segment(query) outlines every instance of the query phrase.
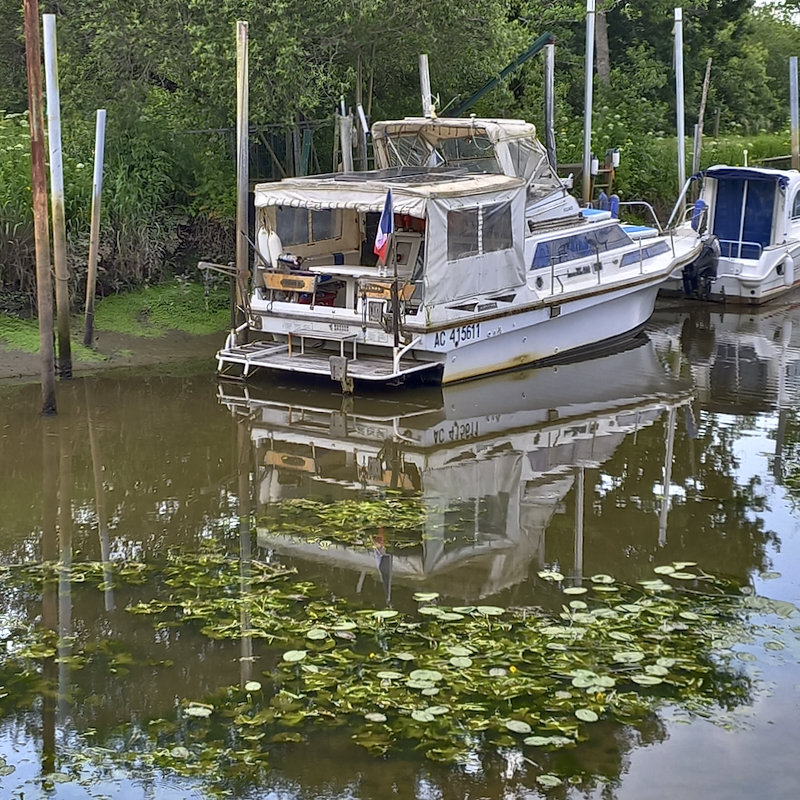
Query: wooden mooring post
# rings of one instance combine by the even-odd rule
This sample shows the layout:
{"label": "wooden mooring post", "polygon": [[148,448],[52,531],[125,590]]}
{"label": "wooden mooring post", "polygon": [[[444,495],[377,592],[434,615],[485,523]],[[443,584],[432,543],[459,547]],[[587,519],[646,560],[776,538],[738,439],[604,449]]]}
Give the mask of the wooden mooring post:
{"label": "wooden mooring post", "polygon": [[106,109],[98,109],[96,116],[96,127],[93,180],[88,265],[86,287],[84,336],[83,342],[85,346],[91,347],[93,338],[94,308],[99,248],[101,201],[102,192]]}
{"label": "wooden mooring post", "polygon": [[41,55],[38,0],[24,0],[24,31],[25,35],[30,135],[34,227],[41,368],[42,412],[43,416],[54,416],[57,412],[55,389],[55,356],[53,336],[53,303],[50,261],[49,222],[48,217],[42,98]]}

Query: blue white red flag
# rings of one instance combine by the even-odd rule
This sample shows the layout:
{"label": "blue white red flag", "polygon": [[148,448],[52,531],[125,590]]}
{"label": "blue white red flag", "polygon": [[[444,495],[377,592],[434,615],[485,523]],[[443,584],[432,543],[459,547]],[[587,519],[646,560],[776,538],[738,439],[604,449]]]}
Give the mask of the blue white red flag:
{"label": "blue white red flag", "polygon": [[374,252],[380,259],[383,264],[386,264],[390,237],[394,231],[394,220],[391,188],[387,192],[385,203],[379,223],[374,245]]}

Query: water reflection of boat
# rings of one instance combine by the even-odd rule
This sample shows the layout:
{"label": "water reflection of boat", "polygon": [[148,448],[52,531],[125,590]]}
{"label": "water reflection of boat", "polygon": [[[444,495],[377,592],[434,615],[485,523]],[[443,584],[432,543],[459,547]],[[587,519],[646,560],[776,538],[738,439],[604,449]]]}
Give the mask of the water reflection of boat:
{"label": "water reflection of boat", "polygon": [[708,411],[749,414],[793,407],[800,393],[800,305],[794,304],[745,313],[711,310],[709,306],[696,307],[690,310],[658,309],[651,327],[651,335],[657,350],[665,352],[669,350],[688,361],[701,405]]}
{"label": "water reflection of boat", "polygon": [[[248,425],[257,461],[257,515],[284,499],[313,496],[340,499],[391,488],[415,493],[427,511],[421,540],[416,547],[393,550],[391,568],[392,580],[419,583],[435,577],[437,590],[468,599],[492,594],[526,579],[532,566],[545,561],[545,530],[572,488],[583,509],[583,469],[600,465],[612,455],[624,438],[653,423],[666,411],[689,401],[689,388],[663,368],[650,342],[640,340],[634,347],[595,360],[515,373],[502,378],[445,388],[432,395],[405,395],[402,404],[348,397],[343,408],[328,394],[272,389],[260,396],[254,386],[220,383],[220,398]],[[325,548],[303,536],[279,534],[260,524],[258,545],[286,554],[376,575],[376,555],[371,549],[326,542]],[[582,514],[576,516],[575,537],[582,538]],[[575,572],[581,574],[580,555],[576,555]],[[391,533],[387,533],[387,547],[391,550]]]}

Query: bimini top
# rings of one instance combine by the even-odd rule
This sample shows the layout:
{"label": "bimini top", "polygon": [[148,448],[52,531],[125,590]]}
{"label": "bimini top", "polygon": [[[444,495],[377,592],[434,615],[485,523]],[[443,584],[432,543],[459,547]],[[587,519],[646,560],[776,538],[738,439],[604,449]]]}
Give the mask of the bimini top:
{"label": "bimini top", "polygon": [[786,188],[792,179],[800,178],[800,172],[793,170],[782,170],[760,167],[742,167],[723,165],[715,165],[701,172],[698,176],[720,179],[730,178],[760,181],[778,182],[782,188]]}
{"label": "bimini top", "polygon": [[371,129],[374,139],[401,135],[418,134],[435,139],[461,137],[473,130],[477,135],[482,134],[494,143],[505,140],[523,137],[528,138],[537,136],[534,124],[522,120],[514,119],[484,118],[409,117],[402,120],[374,122]]}
{"label": "bimini top", "polygon": [[382,170],[369,173],[350,173],[286,179],[276,182],[257,184],[255,190],[255,207],[285,206],[315,210],[330,209],[352,209],[360,213],[382,211],[388,190],[392,190],[393,210],[397,213],[424,218],[430,200],[447,198],[450,206],[475,205],[483,195],[515,195],[524,188],[523,180],[498,174],[467,173],[456,171],[402,171]]}

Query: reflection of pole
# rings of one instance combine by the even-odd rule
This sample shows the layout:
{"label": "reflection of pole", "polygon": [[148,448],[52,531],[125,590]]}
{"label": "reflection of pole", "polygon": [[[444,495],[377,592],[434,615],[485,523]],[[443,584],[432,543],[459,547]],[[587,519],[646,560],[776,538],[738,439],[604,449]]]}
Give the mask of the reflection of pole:
{"label": "reflection of pole", "polygon": [[240,680],[243,685],[252,678],[253,649],[250,622],[250,611],[247,599],[251,591],[251,574],[252,566],[250,516],[251,511],[250,500],[250,447],[249,430],[245,422],[238,422],[236,426],[237,432],[239,537],[240,555],[240,589],[243,601],[240,606],[241,652],[240,663]]}
{"label": "reflection of pole", "polygon": [[65,660],[72,653],[69,638],[71,634],[71,591],[70,574],[72,563],[72,515],[71,498],[72,478],[71,441],[68,428],[63,428],[59,436],[60,452],[59,481],[59,563],[58,586],[58,653],[59,657],[58,676],[59,689],[58,694],[61,719],[66,719],[69,671]]}
{"label": "reflection of pole", "polygon": [[[56,527],[58,498],[57,493],[57,482],[59,454],[56,429],[46,422],[43,426],[43,471],[42,535],[41,552],[43,564],[53,567],[58,554]],[[55,756],[55,693],[51,690],[56,674],[55,657],[43,658],[42,673],[45,687],[42,699],[42,773],[46,775],[54,772]],[[58,624],[57,585],[45,568],[45,578],[42,591],[42,626],[47,631],[55,632]]]}
{"label": "reflection of pole", "polygon": [[582,581],[583,567],[584,531],[585,497],[585,468],[582,466],[576,468],[576,492],[575,525],[574,558],[574,573],[575,585],[581,585]]}
{"label": "reflection of pole", "polygon": [[105,591],[105,611],[111,611],[115,608],[114,601],[110,563],[110,545],[108,535],[107,518],[102,471],[102,464],[98,440],[94,424],[93,413],[95,405],[92,389],[92,385],[89,379],[85,379],[84,384],[87,407],[87,422],[92,462],[96,501],[96,506],[101,553],[101,561],[103,565]]}
{"label": "reflection of pole", "polygon": [[665,461],[663,471],[663,498],[659,523],[659,529],[658,544],[662,547],[666,545],[667,540],[666,536],[668,515],[670,503],[670,490],[675,430],[676,424],[676,407],[672,406],[669,412],[667,438],[665,454]]}

